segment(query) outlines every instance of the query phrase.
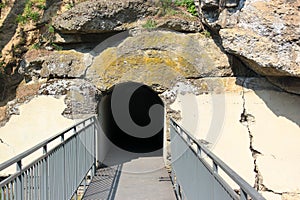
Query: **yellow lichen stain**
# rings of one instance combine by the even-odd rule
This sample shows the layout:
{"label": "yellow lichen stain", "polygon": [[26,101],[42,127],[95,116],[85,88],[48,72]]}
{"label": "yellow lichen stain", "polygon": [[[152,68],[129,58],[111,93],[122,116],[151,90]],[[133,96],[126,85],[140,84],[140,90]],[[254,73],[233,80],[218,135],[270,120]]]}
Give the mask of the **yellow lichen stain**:
{"label": "yellow lichen stain", "polygon": [[155,71],[159,68],[168,68],[173,71],[175,71],[183,75],[189,75],[185,73],[196,72],[193,66],[189,63],[182,57],[175,54],[169,53],[171,52],[161,51],[149,50],[143,54],[137,54],[125,55],[118,58],[105,67],[105,72],[108,74],[112,73],[121,75],[129,70],[142,68],[144,70],[151,71]]}
{"label": "yellow lichen stain", "polygon": [[198,73],[194,66],[185,59],[178,54],[168,51],[150,50],[141,51],[131,52],[115,58],[116,54],[112,55],[107,52],[101,55],[101,59],[98,58],[97,62],[102,66],[97,69],[98,76],[99,74],[102,80],[98,83],[109,87],[113,86],[116,83],[120,82],[120,80],[132,80],[130,81],[144,80],[149,83],[156,83],[158,82],[166,84],[172,81],[177,77],[182,77],[193,76]]}

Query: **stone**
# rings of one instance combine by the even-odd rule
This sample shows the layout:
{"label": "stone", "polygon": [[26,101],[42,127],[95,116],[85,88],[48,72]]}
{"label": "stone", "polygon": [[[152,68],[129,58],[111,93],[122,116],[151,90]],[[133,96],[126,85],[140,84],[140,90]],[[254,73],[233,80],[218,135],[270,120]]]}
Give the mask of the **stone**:
{"label": "stone", "polygon": [[163,18],[157,21],[157,28],[162,28],[176,31],[183,32],[200,32],[203,30],[203,26],[200,20],[194,20],[181,18],[177,17],[179,18],[169,17],[171,18]]}
{"label": "stone", "polygon": [[[276,0],[272,1],[252,0],[241,0],[237,2],[225,0],[225,5],[218,1],[214,3],[219,5],[209,9],[204,5],[200,6],[200,11],[203,15],[203,22],[212,29],[218,32],[223,46],[227,52],[236,56],[242,60],[246,65],[257,73],[268,77],[272,77],[272,82],[290,92],[299,94],[300,89],[297,83],[300,76],[300,28],[299,1],[294,1]],[[294,83],[296,81],[297,88],[289,88],[284,85],[281,77],[291,77]],[[228,4],[237,4],[232,8],[228,8]],[[290,83],[291,78],[287,78],[286,82]],[[206,2],[210,5],[215,1]],[[274,80],[278,77],[279,81]]]}
{"label": "stone", "polygon": [[101,90],[104,91],[116,84],[121,82],[132,81],[140,82],[153,87],[155,89],[158,85],[162,88],[170,88],[176,79],[184,78],[184,79],[201,77],[232,76],[232,71],[227,56],[221,51],[211,38],[207,38],[200,33],[194,34],[185,34],[166,31],[145,31],[126,38],[118,45],[114,47],[107,48],[95,56],[93,64],[87,70],[86,78]]}
{"label": "stone", "polygon": [[83,53],[77,52],[72,50],[68,51],[55,51],[37,50],[33,50],[26,53],[25,58],[22,63],[20,67],[19,72],[29,78],[35,77],[39,78],[40,77],[44,78],[53,77],[78,78],[84,76],[86,69],[90,63],[88,62],[89,56]]}
{"label": "stone", "polygon": [[291,93],[298,94],[299,96],[300,92],[300,78],[294,77],[273,77],[275,76],[268,77],[267,75],[267,78],[270,82],[286,91],[290,92]]}
{"label": "stone", "polygon": [[122,25],[136,21],[147,16],[154,15],[158,12],[158,8],[157,8],[150,2],[142,0],[120,0],[108,1],[104,0],[94,1],[89,0],[81,3],[54,19],[53,24],[56,29],[62,33],[100,33],[118,31],[126,30]]}
{"label": "stone", "polygon": [[63,80],[57,79],[53,79],[42,85],[39,91],[39,94],[44,95],[49,95],[58,96],[65,95],[64,101],[67,107],[64,110],[62,114],[66,117],[70,119],[82,119],[92,115],[96,114],[97,112],[96,108],[98,103],[98,98],[100,94],[96,87],[90,83],[82,79],[75,79],[69,80],[61,79]]}

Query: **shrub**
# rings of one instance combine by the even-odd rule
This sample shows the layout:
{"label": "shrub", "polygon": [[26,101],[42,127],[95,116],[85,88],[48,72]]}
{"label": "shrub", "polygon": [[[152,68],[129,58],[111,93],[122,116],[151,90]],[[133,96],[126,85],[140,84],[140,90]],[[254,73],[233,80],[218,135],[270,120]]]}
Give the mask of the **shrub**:
{"label": "shrub", "polygon": [[194,16],[198,16],[198,13],[196,7],[194,3],[194,0],[176,0],[175,3],[175,5],[180,6],[184,6],[187,10],[190,13]]}
{"label": "shrub", "polygon": [[48,29],[49,33],[54,33],[55,31],[54,27],[52,25],[48,25]]}

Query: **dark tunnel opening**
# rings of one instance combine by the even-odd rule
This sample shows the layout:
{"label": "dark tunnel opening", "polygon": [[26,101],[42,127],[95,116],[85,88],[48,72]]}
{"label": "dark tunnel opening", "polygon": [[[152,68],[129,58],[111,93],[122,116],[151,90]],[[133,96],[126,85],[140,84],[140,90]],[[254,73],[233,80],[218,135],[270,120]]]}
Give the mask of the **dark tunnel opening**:
{"label": "dark tunnel opening", "polygon": [[99,112],[102,129],[109,140],[115,145],[124,150],[135,153],[145,153],[157,151],[163,148],[164,116],[164,104],[158,95],[148,86],[132,82],[128,82],[126,83],[118,84],[111,88],[101,100],[99,108]]}

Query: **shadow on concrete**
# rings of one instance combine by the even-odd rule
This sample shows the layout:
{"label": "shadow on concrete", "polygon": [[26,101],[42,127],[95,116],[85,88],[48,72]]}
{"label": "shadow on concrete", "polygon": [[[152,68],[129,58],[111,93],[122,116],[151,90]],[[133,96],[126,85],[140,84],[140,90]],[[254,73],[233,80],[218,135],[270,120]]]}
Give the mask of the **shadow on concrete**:
{"label": "shadow on concrete", "polygon": [[[237,78],[236,84],[245,87],[245,88],[253,90],[257,96],[263,100],[265,104],[276,116],[280,117],[284,117],[288,119],[296,124],[300,127],[300,95],[297,95],[286,92],[270,83],[266,78]],[[268,119],[265,120],[268,121]]]}
{"label": "shadow on concrete", "polygon": [[122,169],[122,165],[114,165],[116,166],[107,167],[103,167],[97,170],[97,171],[84,195],[83,196],[82,200],[92,200],[99,199],[111,200],[115,199],[115,197]]}

